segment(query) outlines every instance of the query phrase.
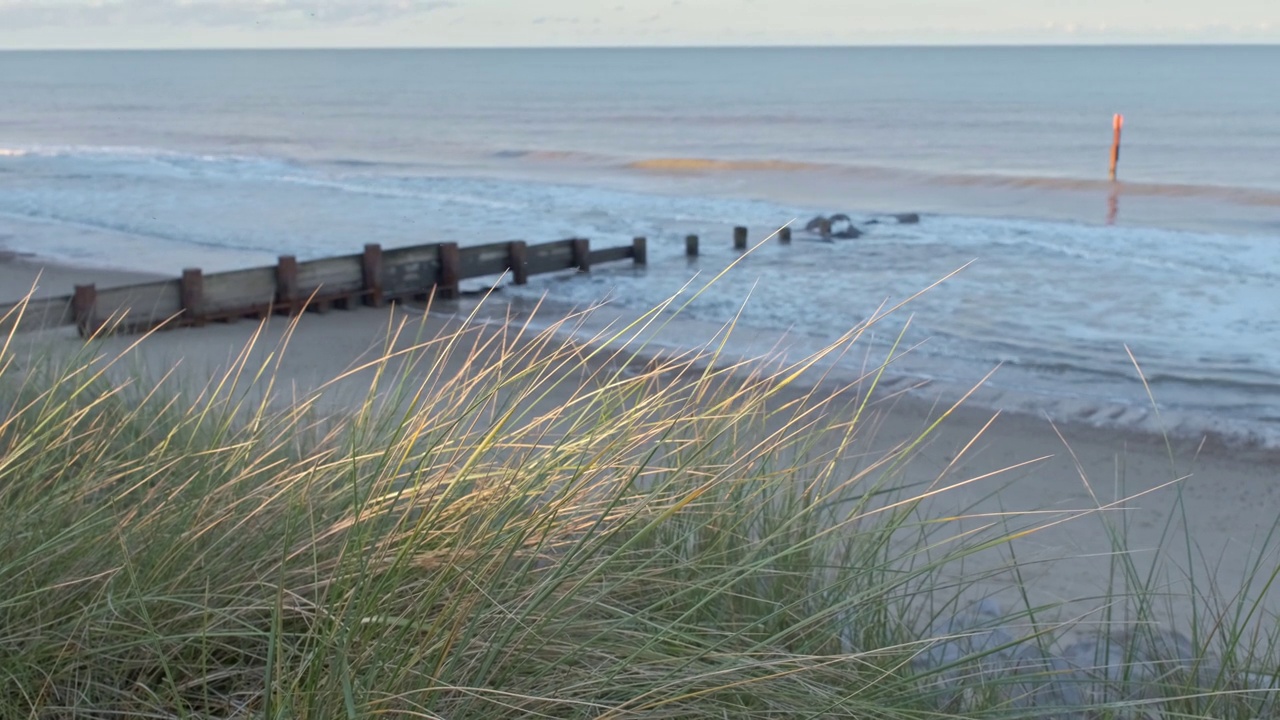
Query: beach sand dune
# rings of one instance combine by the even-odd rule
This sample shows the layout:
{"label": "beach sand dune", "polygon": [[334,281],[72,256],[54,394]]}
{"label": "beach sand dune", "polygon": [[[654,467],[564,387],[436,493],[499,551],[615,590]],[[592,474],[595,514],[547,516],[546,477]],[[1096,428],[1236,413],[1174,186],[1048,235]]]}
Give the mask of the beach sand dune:
{"label": "beach sand dune", "polygon": [[[927,511],[935,517],[966,515],[965,528],[1000,522],[1011,513],[1045,513],[1007,520],[1011,527],[1046,526],[1015,542],[1020,580],[1034,603],[1064,603],[1063,615],[1087,615],[1103,605],[1111,582],[1115,547],[1107,528],[1124,528],[1128,550],[1138,568],[1160,567],[1158,587],[1169,592],[1167,611],[1175,616],[1189,612],[1188,593],[1216,594],[1227,604],[1251,575],[1269,572],[1277,563],[1276,549],[1260,544],[1275,524],[1280,499],[1274,454],[1186,443],[1170,444],[1159,438],[1074,426],[1057,426],[1045,419],[958,408],[914,454],[900,481],[922,489],[941,478],[943,484],[962,484],[932,500]],[[281,397],[302,396],[386,349],[390,329],[404,325],[398,346],[456,328],[470,308],[453,305],[428,314],[412,308],[367,308],[300,317],[292,330],[288,318],[274,317],[263,331],[248,365],[264,361],[288,337],[288,347],[273,370]],[[141,362],[128,367],[155,377],[174,368],[184,381],[198,387],[230,366],[260,327],[247,322],[159,332],[141,341],[136,351]],[[871,405],[860,450],[872,457],[919,436],[947,407],[912,396],[891,394]],[[0,290],[6,299],[21,296],[39,274],[38,294],[61,294],[77,282],[126,283],[146,276],[12,260],[0,264]],[[38,348],[60,354],[82,350],[83,342],[68,328],[24,338],[20,348]],[[1011,562],[1007,548],[997,548],[969,558],[957,577],[997,571]],[[369,378],[358,374],[325,394],[328,410],[364,398]],[[1008,573],[983,585],[1003,601],[1016,603],[1020,593]],[[124,352],[138,337],[111,337],[97,342],[94,351],[109,355]],[[476,333],[502,332],[500,324],[477,327]],[[1270,597],[1267,606],[1280,610],[1280,597]]]}

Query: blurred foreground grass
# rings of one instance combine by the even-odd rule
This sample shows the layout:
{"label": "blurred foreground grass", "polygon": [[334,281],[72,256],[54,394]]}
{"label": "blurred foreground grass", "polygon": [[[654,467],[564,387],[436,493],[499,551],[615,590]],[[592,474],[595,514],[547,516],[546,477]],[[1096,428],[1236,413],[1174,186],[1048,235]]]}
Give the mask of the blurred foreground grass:
{"label": "blurred foreground grass", "polygon": [[[328,385],[296,398],[269,362],[250,367],[248,354],[205,384],[176,371],[154,378],[90,344],[71,356],[21,357],[7,343],[0,378],[4,414],[0,436],[0,717],[303,718],[621,718],[1258,717],[1271,707],[1250,674],[1266,667],[1274,643],[1219,627],[1214,674],[1181,664],[1164,671],[1146,633],[1131,632],[1107,664],[1144,669],[1070,690],[1084,677],[1044,652],[1067,628],[1037,620],[1053,613],[1028,606],[961,623],[984,578],[943,579],[948,567],[1035,528],[1008,522],[978,532],[920,513],[922,500],[968,478],[941,477],[929,487],[902,487],[901,471],[928,434],[867,457],[860,442],[877,375],[842,393],[820,394],[795,386],[797,368],[725,361],[712,349],[664,359],[638,356],[645,349],[574,343],[555,332],[461,325],[405,343],[406,324],[380,356],[334,382],[364,386],[363,399],[321,412]],[[1116,601],[1138,609],[1150,604],[1136,568],[1120,567]],[[1096,691],[1126,678],[1140,679],[1140,690]],[[1030,632],[996,635],[989,628],[1013,626]],[[855,332],[827,350],[844,353]]]}

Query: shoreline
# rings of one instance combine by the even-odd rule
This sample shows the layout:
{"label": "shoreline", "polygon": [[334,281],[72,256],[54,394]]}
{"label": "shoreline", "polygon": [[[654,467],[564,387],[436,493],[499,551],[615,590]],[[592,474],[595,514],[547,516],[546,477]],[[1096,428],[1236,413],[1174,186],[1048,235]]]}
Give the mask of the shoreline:
{"label": "shoreline", "polygon": [[[1020,417],[1108,437],[1118,434],[1159,447],[1196,448],[1226,456],[1247,456],[1259,462],[1271,460],[1280,462],[1280,436],[1272,428],[1243,420],[1171,410],[1161,405],[1154,411],[1150,404],[1137,405],[1117,400],[1104,404],[1067,394],[1051,395],[1002,384],[996,365],[979,369],[979,373],[967,378],[948,372],[950,366],[938,357],[917,355],[897,357],[887,368],[880,382],[891,392],[920,407],[953,402],[967,395],[966,410]],[[750,361],[797,362],[819,351],[828,343],[769,328],[737,326],[722,348],[729,357]],[[822,360],[806,373],[818,389],[835,389],[878,367],[875,361],[849,362],[865,354],[880,357],[881,349],[871,349],[858,340],[845,348],[852,354]],[[504,298],[498,293],[485,308],[472,301],[467,307],[488,322],[502,324],[511,316],[528,322],[530,308],[542,308],[542,317],[552,317],[579,310],[579,306],[547,298],[532,302],[522,297]],[[587,335],[604,333],[608,327],[624,326],[641,314],[632,310],[603,306],[595,308],[583,327]],[[672,333],[684,337],[710,338],[720,335],[723,326],[713,322],[666,317],[662,321],[673,324]],[[681,339],[646,338],[665,354],[686,350]],[[994,373],[984,383],[975,386],[985,371]]]}
{"label": "shoreline", "polygon": [[[746,322],[775,328],[794,327],[801,342],[813,345],[846,329],[886,297],[907,297],[949,273],[965,269],[901,315],[917,315],[928,330],[928,344],[893,368],[905,381],[924,380],[958,394],[998,363],[1002,370],[981,392],[983,404],[1090,425],[1190,437],[1210,433],[1216,443],[1246,450],[1253,446],[1280,448],[1275,408],[1280,407],[1280,365],[1264,341],[1270,324],[1248,308],[1267,300],[1275,252],[1262,234],[1245,239],[1177,234],[1154,229],[1107,228],[1076,220],[1073,228],[1046,218],[1041,224],[1007,220],[1017,212],[986,214],[927,216],[919,229],[879,224],[853,246],[813,246],[784,253],[774,241],[754,250],[747,272],[727,276],[716,290],[715,308],[690,314],[718,320],[744,297],[756,298]],[[622,231],[650,237],[650,267],[644,279],[617,272],[622,302],[638,309],[665,300],[673,282],[696,272],[715,272],[734,260],[718,235],[737,222],[763,231],[806,213],[797,207],[719,200],[715,196],[749,196],[752,183],[782,176],[765,172],[685,178],[656,189],[654,177],[614,177],[618,186],[659,194],[640,199],[601,193],[577,199],[578,190],[508,186],[510,204],[484,186],[447,187],[473,209],[460,213],[448,194],[438,207],[429,199],[442,190],[424,185],[426,207],[415,201],[413,211],[444,219],[434,238],[486,239],[518,222],[529,237],[588,237],[609,244],[623,240]],[[186,266],[208,271],[275,264],[278,250],[304,259],[349,254],[354,230],[337,231],[272,221],[241,237],[218,230],[211,239],[200,234],[219,222],[190,223],[191,232],[163,227],[182,219],[165,217],[157,228],[140,225],[129,231],[61,219],[0,218],[0,242],[60,258],[160,272],[172,279]],[[362,191],[409,213],[402,189],[370,181],[336,189],[351,222],[389,249],[417,232],[371,215],[376,201],[345,194]],[[1144,371],[1151,370],[1158,406],[1150,403],[1124,353],[1131,341]],[[916,191],[885,185],[878,189],[903,199],[880,206],[897,210],[922,207]],[[681,236],[690,232],[708,238],[699,263],[687,264]],[[811,207],[820,206],[812,178],[783,189]],[[591,301],[596,290],[581,283],[551,291],[577,302]],[[588,167],[582,188],[615,184]],[[569,202],[553,216],[530,210],[542,202]],[[767,273],[770,262],[778,262],[779,274],[752,284],[751,273]],[[525,297],[556,286],[537,280]],[[869,196],[854,193],[858,206],[875,207]],[[1145,272],[1152,292],[1130,281]],[[1084,298],[1100,298],[1098,307],[1077,307]],[[815,305],[841,316],[831,322]],[[827,198],[841,194],[840,187],[829,187]],[[329,197],[307,194],[300,203]],[[665,207],[669,197],[688,199]],[[1198,248],[1183,256],[1179,247]]]}
{"label": "shoreline", "polygon": [[[1052,397],[998,387],[996,382],[974,387],[958,381],[890,371],[884,375],[883,384],[900,403],[912,407],[913,414],[958,400],[961,396],[970,395],[958,412],[978,416],[995,414],[1053,425],[1075,436],[1088,436],[1092,442],[1105,442],[1120,435],[1128,444],[1166,452],[1170,448],[1222,458],[1242,459],[1250,463],[1280,463],[1280,446],[1209,427],[1209,423],[1186,422],[1177,426],[1165,425],[1163,433],[1132,422],[1109,425],[1073,417],[1051,417],[1047,406]],[[30,291],[33,299],[72,294],[75,285],[92,283],[103,289],[172,278],[164,273],[97,267],[0,248],[0,303],[15,303]],[[544,298],[532,303],[523,298],[504,297],[498,292],[484,304],[475,297],[464,297],[457,306],[486,324],[535,321],[578,311],[580,307],[566,302]],[[737,327],[724,350],[735,357],[753,362],[762,358],[774,363],[786,358],[777,349],[794,340],[785,333],[770,329]],[[861,370],[849,375],[850,366],[843,367],[843,374],[831,363],[818,365],[823,372],[809,371],[813,388],[830,392],[849,383]],[[628,321],[637,313],[600,305],[582,327],[588,335]],[[676,323],[700,337],[710,337],[721,330],[715,323],[700,321],[692,323],[682,318]],[[657,336],[645,339],[663,355],[688,349],[680,342],[667,342]],[[1164,420],[1146,407],[1135,408],[1142,415]],[[808,343],[799,354],[815,351],[822,343]],[[528,312],[533,306],[542,309],[538,318],[531,318]],[[1210,417],[1221,425],[1226,419]],[[1090,410],[1088,415],[1106,415]]]}

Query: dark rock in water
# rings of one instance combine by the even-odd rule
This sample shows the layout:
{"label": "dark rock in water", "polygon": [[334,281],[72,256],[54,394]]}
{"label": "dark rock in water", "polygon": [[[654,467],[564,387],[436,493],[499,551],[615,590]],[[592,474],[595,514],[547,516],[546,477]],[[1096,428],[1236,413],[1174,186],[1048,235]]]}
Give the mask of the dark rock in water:
{"label": "dark rock in water", "polygon": [[836,239],[851,239],[860,237],[863,233],[856,228],[852,220],[846,214],[835,214],[830,217],[820,216],[815,217],[806,224],[805,230],[819,235],[824,239],[830,241]]}
{"label": "dark rock in water", "polygon": [[[855,239],[861,237],[864,233],[848,215],[842,213],[838,213],[829,217],[823,216],[817,216],[811,219],[805,226],[805,230],[829,239]],[[917,224],[921,222],[921,216],[917,213],[902,213],[889,216],[898,224]],[[859,223],[864,226],[869,226],[883,224],[887,220],[874,218]]]}
{"label": "dark rock in water", "polygon": [[831,227],[831,220],[823,216],[818,216],[810,220],[806,226],[806,230],[819,236],[822,241],[829,242],[833,242]]}
{"label": "dark rock in water", "polygon": [[847,215],[841,214],[835,214],[829,219],[831,230],[831,237],[841,239],[855,239],[861,236],[862,232],[855,227],[853,222]]}

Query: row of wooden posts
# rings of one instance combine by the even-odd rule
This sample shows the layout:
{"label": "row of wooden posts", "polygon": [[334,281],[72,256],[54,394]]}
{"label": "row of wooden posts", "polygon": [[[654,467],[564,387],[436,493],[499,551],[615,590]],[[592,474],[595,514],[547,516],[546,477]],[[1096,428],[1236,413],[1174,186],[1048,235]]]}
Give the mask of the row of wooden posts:
{"label": "row of wooden posts", "polygon": [[[328,294],[302,294],[299,287],[297,257],[292,255],[280,255],[276,267],[277,293],[271,308],[275,313],[289,314],[310,310],[323,313],[332,307],[346,310],[353,299],[362,299],[366,306],[381,307],[389,299],[404,299],[404,294],[388,299],[383,288],[383,252],[380,244],[365,244],[361,260],[363,291]],[[439,247],[439,279],[434,285],[434,296],[441,299],[453,299],[459,296],[460,280],[465,279],[461,266],[461,253],[457,243],[442,243]],[[183,269],[180,282],[182,307],[191,324],[200,326],[210,319],[203,309],[204,272],[199,268]],[[96,302],[97,291],[94,284],[75,285],[73,300],[73,313],[79,326],[91,318]],[[511,241],[507,245],[512,282],[517,285],[528,284],[527,245],[525,241]],[[592,263],[589,239],[571,239],[573,264],[580,272],[588,272]],[[646,238],[638,237],[633,240],[632,250],[636,265],[647,264]],[[423,291],[407,294],[415,299],[425,300],[431,293]],[[261,313],[255,309],[250,315]],[[236,318],[218,317],[224,320]]]}
{"label": "row of wooden posts", "polygon": [[513,284],[526,284],[530,275],[568,270],[589,271],[592,265],[630,259],[637,265],[647,265],[647,239],[637,236],[629,246],[592,249],[588,240],[580,238],[537,244],[516,241],[464,247],[452,242],[385,250],[378,244],[366,244],[361,254],[301,262],[293,255],[280,256],[275,266],[208,274],[197,268],[185,269],[180,279],[101,289],[92,284],[76,285],[71,296],[29,301],[23,309],[24,326],[47,327],[74,323],[85,336],[104,332],[143,332],[160,327],[202,326],[210,322],[233,322],[243,318],[261,319],[269,315],[347,309],[359,304],[376,307],[395,301],[457,298],[460,294],[460,281],[509,273]]}
{"label": "row of wooden posts", "polygon": [[[461,281],[509,273],[514,285],[526,284],[530,275],[568,270],[589,271],[592,265],[629,259],[637,266],[647,265],[647,238],[636,236],[628,246],[592,249],[587,239],[579,238],[536,244],[519,241],[462,247],[453,242],[388,249],[368,243],[360,254],[300,262],[294,255],[281,255],[274,266],[207,274],[198,268],[184,269],[181,278],[103,289],[92,284],[76,285],[73,295],[27,301],[18,313],[16,304],[0,308],[0,332],[6,331],[21,318],[23,328],[50,327],[73,324],[86,336],[104,332],[144,332],[161,327],[202,326],[210,322],[232,322],[244,318],[260,319],[270,315],[347,309],[360,304],[376,307],[394,301],[458,298]],[[740,226],[733,229],[733,247],[743,252],[748,248],[748,228]],[[684,240],[687,257],[699,255],[699,237],[691,234]],[[776,236],[783,244],[791,241],[791,228],[783,227]]]}
{"label": "row of wooden posts", "polygon": [[[748,227],[738,226],[733,229],[733,245],[736,250],[745,251],[748,247]],[[700,241],[699,236],[691,234],[685,237],[686,257],[697,257],[699,253]],[[777,232],[777,238],[783,244],[790,244],[792,240],[792,231],[790,226],[783,226]],[[824,219],[823,223],[827,223],[829,233],[829,222]]]}

